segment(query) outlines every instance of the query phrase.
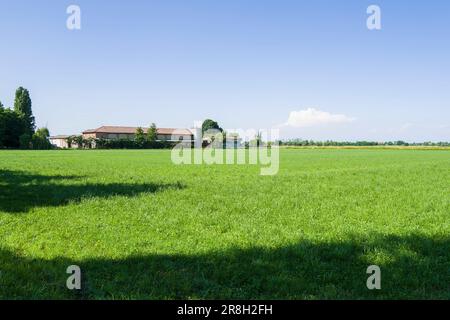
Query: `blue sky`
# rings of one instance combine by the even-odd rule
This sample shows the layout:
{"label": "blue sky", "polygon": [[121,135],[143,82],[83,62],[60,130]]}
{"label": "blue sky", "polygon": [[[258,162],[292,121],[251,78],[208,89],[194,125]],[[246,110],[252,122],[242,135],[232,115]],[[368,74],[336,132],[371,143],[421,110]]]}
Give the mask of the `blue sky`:
{"label": "blue sky", "polygon": [[[11,107],[15,90],[19,85],[28,88],[32,94],[34,112],[39,126],[47,125],[52,134],[70,134],[105,125],[145,126],[154,121],[161,127],[191,127],[195,121],[213,117],[225,128],[259,129],[280,128],[282,137],[296,137],[312,139],[437,141],[450,139],[450,1],[375,1],[356,0],[334,1],[196,0],[126,1],[0,0],[0,101]],[[367,8],[371,3],[381,7],[382,30],[372,32],[366,28]],[[72,4],[80,5],[82,30],[71,31],[66,28],[66,8]]]}

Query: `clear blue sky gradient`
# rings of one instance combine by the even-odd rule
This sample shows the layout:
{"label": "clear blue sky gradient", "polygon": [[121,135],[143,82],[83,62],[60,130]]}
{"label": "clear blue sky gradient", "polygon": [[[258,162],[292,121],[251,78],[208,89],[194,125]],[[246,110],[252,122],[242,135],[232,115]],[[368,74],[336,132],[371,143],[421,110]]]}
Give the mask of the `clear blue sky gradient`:
{"label": "clear blue sky gradient", "polygon": [[[162,127],[191,127],[194,121],[212,117],[225,128],[269,128],[286,122],[291,111],[313,108],[335,114],[344,114],[357,120],[349,123],[307,128],[282,128],[282,137],[347,140],[369,140],[450,141],[450,1],[362,0],[329,1],[201,0],[121,1],[63,0],[0,0],[0,101],[12,107],[15,88],[22,86],[28,88],[32,94],[34,112],[39,126],[48,125],[52,134],[71,134],[102,125],[117,125],[146,126],[153,121]],[[82,30],[70,32],[66,27],[66,8],[71,4],[80,5],[82,12]],[[371,4],[380,5],[382,12],[382,31],[370,31],[366,28],[367,8]]]}

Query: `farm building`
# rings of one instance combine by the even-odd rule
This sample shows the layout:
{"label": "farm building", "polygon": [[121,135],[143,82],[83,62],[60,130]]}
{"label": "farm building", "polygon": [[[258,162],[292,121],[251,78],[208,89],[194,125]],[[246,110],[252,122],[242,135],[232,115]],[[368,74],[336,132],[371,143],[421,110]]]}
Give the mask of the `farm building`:
{"label": "farm building", "polygon": [[[135,138],[135,134],[138,127],[110,126],[103,126],[96,129],[90,129],[82,132],[83,139],[87,139],[91,138],[96,139],[103,139],[110,140],[127,139],[131,140]],[[161,128],[157,128],[157,141],[178,141],[182,140],[188,142],[192,142],[194,139],[194,133],[189,129]],[[51,144],[58,148],[69,148],[68,141],[69,135],[59,135],[55,136],[51,136],[49,140]],[[76,142],[72,142],[70,148],[77,148]],[[149,128],[142,128],[145,134],[147,134]]]}
{"label": "farm building", "polygon": [[68,148],[68,140],[66,140],[70,137],[67,135],[56,135],[58,136],[53,136],[49,137],[49,140],[52,145],[58,148]]}
{"label": "farm building", "polygon": [[[86,130],[82,132],[83,139],[98,139],[113,140],[126,139],[133,140],[135,137],[136,131],[139,127],[111,126],[102,126],[98,128]],[[177,142],[182,140],[190,145],[201,133],[201,129],[157,128],[157,141]],[[51,144],[58,148],[77,148],[78,147],[75,141],[71,141],[71,146],[69,147],[68,141],[69,135],[58,135],[49,138]],[[225,142],[224,146],[227,148],[239,148],[243,146],[242,138],[232,134],[228,134],[225,138]],[[204,147],[210,145],[212,141],[210,137],[206,136],[207,137],[200,138]],[[149,128],[142,128],[144,134],[147,134]]]}
{"label": "farm building", "polygon": [[[122,139],[134,139],[136,131],[138,127],[110,126],[103,126],[96,129],[87,130],[82,133],[84,139],[92,138],[97,139],[107,139],[111,140]],[[157,140],[162,141],[178,141],[181,139],[190,141],[194,139],[194,135],[192,131],[188,129],[160,128],[157,128]],[[142,128],[145,134],[147,134],[148,128]]]}

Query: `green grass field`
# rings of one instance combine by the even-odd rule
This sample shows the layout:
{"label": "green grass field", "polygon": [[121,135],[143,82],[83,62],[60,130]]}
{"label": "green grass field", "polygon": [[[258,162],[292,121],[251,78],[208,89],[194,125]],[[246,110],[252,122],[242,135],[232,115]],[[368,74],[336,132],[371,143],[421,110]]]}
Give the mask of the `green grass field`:
{"label": "green grass field", "polygon": [[[208,299],[212,298],[273,299],[383,299],[450,298],[450,150],[281,150],[280,170],[277,176],[259,176],[259,167],[247,165],[175,166],[170,162],[170,151],[0,151],[0,298],[121,299]],[[73,264],[79,265],[83,273],[83,289],[75,292],[66,289],[66,268]],[[374,264],[382,268],[381,290],[369,291],[366,286],[366,267]]]}

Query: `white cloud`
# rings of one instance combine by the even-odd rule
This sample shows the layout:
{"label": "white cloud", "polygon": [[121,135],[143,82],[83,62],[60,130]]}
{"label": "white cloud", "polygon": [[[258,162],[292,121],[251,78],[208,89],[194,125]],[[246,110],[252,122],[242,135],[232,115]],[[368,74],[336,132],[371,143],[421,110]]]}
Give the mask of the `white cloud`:
{"label": "white cloud", "polygon": [[335,124],[348,123],[353,121],[356,119],[342,114],[332,114],[328,112],[322,111],[313,108],[309,108],[305,110],[296,111],[292,111],[289,116],[287,123],[285,123],[286,126],[295,127],[311,127],[321,125]]}

